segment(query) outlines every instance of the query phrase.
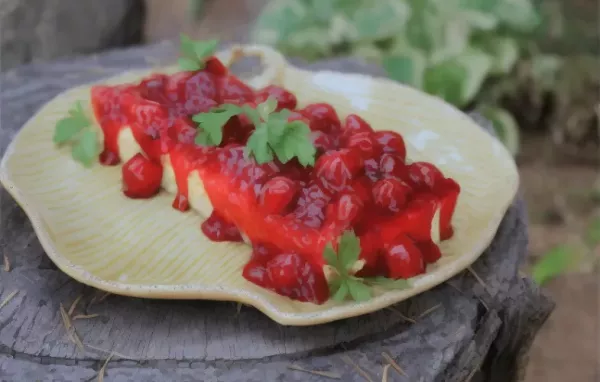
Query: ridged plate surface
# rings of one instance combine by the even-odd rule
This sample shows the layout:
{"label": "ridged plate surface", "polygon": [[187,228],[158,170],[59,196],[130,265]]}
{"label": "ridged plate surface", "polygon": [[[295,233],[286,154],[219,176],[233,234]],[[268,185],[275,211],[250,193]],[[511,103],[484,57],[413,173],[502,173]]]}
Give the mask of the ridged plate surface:
{"label": "ridged plate surface", "polygon": [[[518,174],[513,160],[503,146],[457,109],[429,95],[387,80],[328,71],[308,72],[289,66],[281,55],[265,46],[242,46],[244,53],[262,55],[266,70],[249,82],[257,87],[270,83],[281,84],[295,93],[301,104],[322,101],[331,103],[342,117],[349,113],[358,113],[377,129],[395,130],[405,137],[408,159],[430,161],[462,186],[453,221],[456,236],[442,244],[443,257],[423,275],[414,279],[410,289],[385,292],[364,303],[327,303],[323,305],[296,302],[251,284],[241,277],[241,270],[251,253],[247,245],[214,243],[205,238],[199,228],[202,217],[194,213],[180,213],[171,207],[173,195],[164,192],[150,200],[130,200],[120,193],[121,175],[119,168],[96,165],[88,170],[73,161],[68,148],[57,150],[52,141],[54,126],[76,100],[89,100],[90,85],[74,88],[59,95],[44,106],[28,121],[9,146],[1,163],[0,176],[3,185],[27,213],[48,256],[66,273],[81,282],[112,293],[150,298],[227,300],[242,302],[256,307],[276,321],[288,325],[312,325],[372,312],[425,291],[453,276],[473,263],[491,241],[518,188]],[[151,71],[135,71],[104,81],[114,84],[139,80]],[[219,54],[225,62],[230,62],[238,56],[234,48]]]}

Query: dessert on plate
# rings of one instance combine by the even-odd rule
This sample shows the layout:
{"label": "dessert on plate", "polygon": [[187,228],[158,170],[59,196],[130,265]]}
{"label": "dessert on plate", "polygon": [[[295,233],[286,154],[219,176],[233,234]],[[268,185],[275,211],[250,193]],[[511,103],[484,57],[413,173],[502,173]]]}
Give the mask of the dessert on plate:
{"label": "dessert on plate", "polygon": [[452,216],[461,187],[454,180],[446,177],[432,163],[408,161],[402,136],[391,130],[376,131],[357,114],[341,116],[327,103],[300,104],[293,93],[277,85],[254,89],[235,76],[214,56],[216,41],[194,42],[182,35],[180,64],[182,71],[172,74],[154,74],[136,83],[121,84],[116,86],[96,85],[91,88],[89,112],[80,102],[73,106],[68,116],[57,123],[54,140],[58,144],[71,144],[73,157],[87,166],[97,161],[106,166],[121,165],[123,194],[131,199],[151,198],[163,190],[173,194],[172,206],[183,213],[193,209],[203,216],[201,232],[213,241],[245,242],[252,247],[252,254],[240,274],[248,281],[291,299],[320,304],[332,298],[339,301],[349,298],[359,301],[369,299],[374,288],[402,288],[408,286],[408,279],[426,272],[426,266],[441,258],[439,242],[453,237]]}

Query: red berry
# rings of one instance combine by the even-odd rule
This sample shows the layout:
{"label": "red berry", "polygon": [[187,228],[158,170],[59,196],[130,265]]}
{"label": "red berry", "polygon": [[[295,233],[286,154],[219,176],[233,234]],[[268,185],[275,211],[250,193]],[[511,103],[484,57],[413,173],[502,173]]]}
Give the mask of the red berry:
{"label": "red berry", "polygon": [[351,193],[343,193],[335,203],[334,213],[334,217],[337,222],[343,223],[347,226],[350,226],[354,222],[360,219],[360,217],[364,204],[360,197],[358,195]]}
{"label": "red berry", "polygon": [[267,271],[265,266],[255,261],[251,261],[245,265],[243,271],[242,276],[247,280],[261,287],[266,288],[270,288],[270,281],[268,276]]}
{"label": "red berry", "polygon": [[287,120],[290,122],[295,121],[299,121],[303,122],[307,124],[307,126],[310,126],[310,119],[304,115],[296,111],[291,111],[289,116]]}
{"label": "red berry", "polygon": [[397,133],[390,131],[376,131],[375,134],[375,139],[379,144],[381,148],[384,153],[396,153],[404,160],[406,156],[406,151],[404,141],[402,137]]}
{"label": "red berry", "polygon": [[321,183],[325,189],[333,193],[338,192],[342,190],[351,183],[352,178],[361,170],[363,163],[362,158],[356,156],[349,150],[343,149],[336,151],[330,151],[322,155],[317,161],[315,165],[315,174],[317,178]]}
{"label": "red berry", "polygon": [[228,69],[218,58],[213,56],[206,60],[205,65],[205,71],[215,76],[224,76],[228,74]]}
{"label": "red berry", "polygon": [[159,192],[161,185],[163,170],[161,165],[153,162],[140,153],[138,153],[125,163],[122,168],[123,193],[130,198],[149,198],[155,195]]}
{"label": "red berry", "polygon": [[415,243],[421,252],[424,260],[426,264],[434,263],[441,258],[442,254],[438,246],[432,241],[425,241],[423,242],[419,242]]}
{"label": "red berry", "polygon": [[417,190],[433,190],[439,182],[441,182],[444,178],[441,172],[433,164],[425,162],[416,162],[407,166],[409,180],[412,184],[411,185]]}
{"label": "red berry", "polygon": [[288,178],[280,176],[278,176],[271,179],[264,184],[260,192],[259,199],[259,203],[263,211],[267,214],[280,214],[284,212],[298,193],[298,186],[295,182]]}
{"label": "red berry", "polygon": [[290,253],[285,253],[277,255],[267,262],[266,267],[268,275],[273,287],[277,289],[280,288],[290,288],[294,286],[298,283],[298,272],[305,261],[298,255]]}
{"label": "red berry", "polygon": [[229,222],[216,211],[213,212],[201,225],[202,232],[209,238],[214,241],[219,242],[227,241],[232,242],[242,242],[243,239],[238,229],[234,224]]}
{"label": "red berry", "polygon": [[345,139],[345,146],[349,149],[353,150],[365,160],[372,159],[375,155],[375,143],[373,139],[372,133],[366,132],[361,132],[352,134]]}
{"label": "red berry", "polygon": [[348,134],[348,133],[352,134],[361,133],[373,133],[372,127],[363,119],[357,115],[353,114],[350,114],[345,118],[342,130],[344,134]]}
{"label": "red berry", "polygon": [[311,130],[316,130],[328,133],[338,132],[340,129],[340,120],[335,110],[331,105],[324,103],[314,103],[307,106],[299,111],[303,115],[309,119]]}
{"label": "red berry", "polygon": [[379,162],[379,170],[381,174],[385,177],[394,177],[403,180],[408,180],[408,171],[407,167],[404,163],[403,159],[399,155],[392,153],[385,153],[381,155]]}
{"label": "red berry", "polygon": [[256,102],[261,103],[265,101],[269,98],[275,98],[277,101],[277,110],[286,109],[295,109],[297,104],[296,96],[292,93],[281,87],[273,85],[271,85],[259,90],[256,94]]}
{"label": "red berry", "polygon": [[334,148],[334,143],[330,136],[326,134],[321,131],[312,131],[310,135],[312,142],[316,149],[322,153],[326,152]]}
{"label": "red berry", "polygon": [[396,237],[392,244],[386,246],[384,250],[384,256],[388,270],[388,277],[395,279],[401,278],[406,279],[416,276],[425,272],[425,264],[422,253],[419,249],[409,237],[405,235],[401,235]]}
{"label": "red berry", "polygon": [[376,205],[385,210],[395,213],[399,212],[402,207],[406,204],[407,197],[411,190],[409,186],[400,180],[392,178],[378,180],[373,187],[373,197]]}
{"label": "red berry", "polygon": [[270,244],[254,244],[253,249],[251,257],[252,261],[258,262],[264,264],[275,256],[279,250],[275,247]]}

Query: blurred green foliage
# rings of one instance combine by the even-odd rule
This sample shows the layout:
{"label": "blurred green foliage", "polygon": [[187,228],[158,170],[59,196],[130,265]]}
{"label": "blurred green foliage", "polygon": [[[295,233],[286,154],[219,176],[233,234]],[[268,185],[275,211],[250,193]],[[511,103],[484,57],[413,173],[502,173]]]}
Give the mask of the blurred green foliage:
{"label": "blurred green foliage", "polygon": [[511,152],[516,155],[519,145],[518,123],[512,112],[503,108],[505,98],[516,98],[514,92],[521,90],[512,78],[517,63],[524,59],[531,59],[527,74],[536,81],[535,91],[542,93],[555,84],[545,74],[561,67],[562,57],[542,55],[532,39],[540,35],[540,28],[548,29],[556,24],[556,12],[541,13],[531,0],[272,0],[262,11],[252,32],[253,41],[274,46],[287,55],[313,60],[344,55],[354,55],[384,66],[390,78],[440,97],[459,108],[477,110],[493,121],[498,134]]}

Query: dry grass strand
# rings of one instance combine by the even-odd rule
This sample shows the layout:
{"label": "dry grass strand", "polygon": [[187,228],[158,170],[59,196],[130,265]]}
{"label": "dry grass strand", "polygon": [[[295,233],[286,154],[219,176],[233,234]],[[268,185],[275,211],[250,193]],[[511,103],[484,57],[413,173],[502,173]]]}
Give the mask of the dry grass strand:
{"label": "dry grass strand", "polygon": [[72,319],[73,321],[78,320],[92,319],[100,316],[98,315],[100,314],[89,314],[87,315],[79,314],[72,317]]}
{"label": "dry grass strand", "polygon": [[468,266],[467,269],[476,279],[484,288],[487,292],[488,288],[486,284],[480,276],[474,271],[472,267]]}
{"label": "dry grass strand", "polygon": [[386,352],[382,352],[381,354],[384,359],[400,374],[406,377],[408,377],[408,376],[395,360],[387,353]]}
{"label": "dry grass strand", "polygon": [[134,357],[125,355],[121,353],[119,353],[115,351],[111,351],[98,347],[86,343],[83,345],[87,348],[100,352],[107,354],[113,354],[113,356],[116,356],[123,359],[133,360],[137,359]]}
{"label": "dry grass strand", "polygon": [[81,295],[79,295],[72,303],[67,313],[70,318],[73,314],[78,304],[83,296]]}
{"label": "dry grass strand", "polygon": [[0,309],[1,309],[9,303],[19,292],[19,290],[16,290],[12,292],[0,303]]}
{"label": "dry grass strand", "polygon": [[298,365],[295,365],[291,364],[293,365],[288,365],[288,369],[312,374],[332,379],[341,379],[341,377],[339,374],[331,372],[315,370],[312,370],[304,368]]}
{"label": "dry grass strand", "polygon": [[62,303],[61,302],[59,309],[62,319],[64,326],[67,332],[69,331],[72,325],[72,323],[69,316]]}
{"label": "dry grass strand", "polygon": [[10,260],[9,259],[7,254],[5,252],[3,255],[3,270],[6,272],[10,272],[11,268]]}
{"label": "dry grass strand", "polygon": [[370,375],[354,362],[349,356],[345,355],[341,356],[341,357],[343,361],[355,369],[355,371],[361,375],[366,381],[370,382],[374,382]]}
{"label": "dry grass strand", "polygon": [[441,306],[441,304],[438,304],[426,310],[420,314],[418,318],[422,318],[426,316],[436,310],[440,308]]}
{"label": "dry grass strand", "polygon": [[102,366],[98,373],[98,379],[97,377],[98,382],[103,382],[104,380],[104,376],[107,365],[110,361],[114,355],[114,354],[112,351],[105,361]]}
{"label": "dry grass strand", "polygon": [[392,307],[385,308],[393,312],[399,316],[404,320],[410,323],[415,324],[417,323],[417,321],[409,317],[408,317],[398,310]]}
{"label": "dry grass strand", "polygon": [[383,369],[382,376],[382,382],[388,382],[388,379],[389,369],[391,366],[391,364],[386,364]]}

